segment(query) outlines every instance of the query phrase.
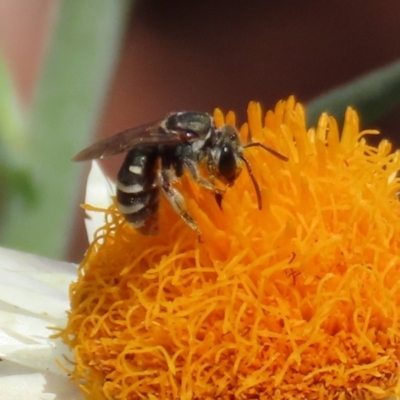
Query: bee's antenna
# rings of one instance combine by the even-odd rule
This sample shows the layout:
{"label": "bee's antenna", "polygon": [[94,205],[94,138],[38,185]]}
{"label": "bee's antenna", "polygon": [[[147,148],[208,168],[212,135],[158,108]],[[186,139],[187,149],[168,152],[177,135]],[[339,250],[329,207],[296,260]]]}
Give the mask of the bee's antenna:
{"label": "bee's antenna", "polygon": [[[247,159],[244,156],[240,155],[239,156],[243,161],[245,164],[252,182],[255,189],[257,198],[258,206],[259,210],[263,209],[262,208],[262,201],[261,192],[258,184],[253,174],[251,166]],[[288,158],[280,153],[269,147],[259,142],[250,142],[243,146],[243,148],[254,147],[260,147],[269,152],[275,156],[283,161],[288,161]]]}
{"label": "bee's antenna", "polygon": [[263,209],[262,208],[262,201],[261,192],[258,184],[255,178],[254,177],[251,166],[247,159],[244,156],[240,155],[239,156],[243,161],[245,164],[250,177],[254,186],[257,198],[258,206],[259,210]]}
{"label": "bee's antenna", "polygon": [[243,146],[243,148],[254,147],[260,147],[269,152],[275,156],[283,161],[288,161],[288,158],[275,150],[259,142],[250,142]]}

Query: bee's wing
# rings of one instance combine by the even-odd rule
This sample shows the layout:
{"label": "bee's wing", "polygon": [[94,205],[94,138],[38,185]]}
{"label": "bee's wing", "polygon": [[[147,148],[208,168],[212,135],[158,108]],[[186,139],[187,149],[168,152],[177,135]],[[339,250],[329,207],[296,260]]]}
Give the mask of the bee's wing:
{"label": "bee's wing", "polygon": [[107,157],[124,152],[138,145],[148,146],[157,144],[172,145],[180,143],[181,141],[178,135],[173,132],[166,131],[160,128],[160,121],[153,124],[148,124],[136,127],[119,133],[113,136],[104,139],[94,144],[83,150],[73,157],[72,161],[83,161]]}

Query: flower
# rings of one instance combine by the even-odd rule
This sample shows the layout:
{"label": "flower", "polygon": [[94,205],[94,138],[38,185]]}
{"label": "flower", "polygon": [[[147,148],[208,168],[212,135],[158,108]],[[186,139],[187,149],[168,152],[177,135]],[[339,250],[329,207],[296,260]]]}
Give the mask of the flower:
{"label": "flower", "polygon": [[[247,149],[246,154],[262,192],[263,208],[258,210],[254,188],[245,170],[224,196],[221,210],[212,195],[184,176],[176,185],[185,196],[188,210],[202,231],[202,243],[162,198],[160,210],[160,233],[154,237],[142,236],[134,231],[113,205],[98,212],[106,218],[106,224],[99,229],[78,271],[78,280],[71,285],[71,307],[66,328],[61,332],[62,339],[72,349],[75,359],[71,376],[89,399],[255,399],[380,399],[399,394],[399,330],[400,274],[398,249],[400,240],[399,152],[391,153],[390,144],[384,140],[375,148],[363,137],[376,131],[360,131],[358,117],[354,110],[348,108],[341,136],[335,119],[324,114],[315,129],[306,130],[303,108],[290,97],[263,116],[258,103],[249,103],[248,122],[240,128],[242,139],[250,131],[254,140],[260,141],[290,158],[285,162],[258,148]],[[234,113],[223,114],[217,110],[214,117],[218,125],[235,123]]]}
{"label": "flower", "polygon": [[66,326],[66,310],[69,306],[68,289],[70,282],[76,277],[76,266],[68,263],[50,260],[45,258],[2,248],[0,249],[0,398],[6,400],[10,399],[45,400],[68,400],[81,398],[75,386],[71,384],[65,371],[57,364],[57,360],[63,360],[64,356],[73,357],[60,340],[51,338],[55,327]]}

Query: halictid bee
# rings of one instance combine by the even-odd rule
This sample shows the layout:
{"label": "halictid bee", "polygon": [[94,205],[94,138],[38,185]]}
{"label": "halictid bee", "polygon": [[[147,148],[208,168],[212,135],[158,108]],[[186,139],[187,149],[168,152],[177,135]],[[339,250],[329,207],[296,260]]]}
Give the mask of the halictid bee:
{"label": "halictid bee", "polygon": [[[119,171],[116,192],[119,209],[129,223],[142,234],[156,234],[158,230],[158,214],[160,189],[178,214],[200,237],[200,231],[195,221],[185,210],[184,199],[180,192],[172,186],[175,179],[181,177],[186,169],[197,184],[214,193],[220,208],[224,191],[214,185],[215,178],[227,186],[232,186],[239,175],[244,163],[251,179],[257,196],[258,208],[262,209],[260,188],[252,172],[251,166],[243,154],[244,149],[257,146],[263,148],[285,162],[288,158],[259,142],[241,143],[237,130],[234,126],[226,125],[216,129],[213,118],[208,113],[194,112],[179,112],[170,114],[161,121],[132,128],[100,141],[78,153],[72,160],[81,161],[107,157],[127,151],[126,157]],[[203,162],[207,165],[209,178],[201,177],[198,165]]]}

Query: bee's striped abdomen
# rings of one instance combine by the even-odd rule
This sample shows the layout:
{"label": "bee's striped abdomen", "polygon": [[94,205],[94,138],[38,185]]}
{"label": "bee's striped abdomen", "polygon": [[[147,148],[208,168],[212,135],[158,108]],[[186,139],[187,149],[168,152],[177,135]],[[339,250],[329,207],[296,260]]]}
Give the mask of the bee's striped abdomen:
{"label": "bee's striped abdomen", "polygon": [[133,227],[143,234],[151,235],[157,233],[158,225],[159,189],[157,177],[157,164],[158,154],[157,149],[145,147],[137,147],[129,151],[118,173],[117,190],[117,197],[119,209],[124,215],[127,221],[131,223]]}

